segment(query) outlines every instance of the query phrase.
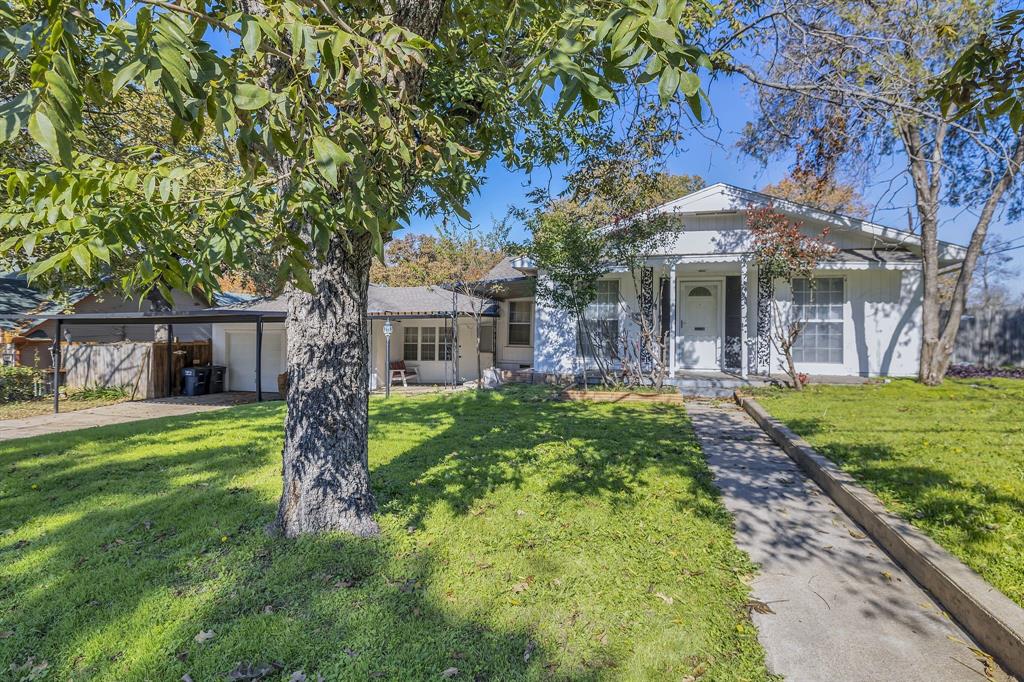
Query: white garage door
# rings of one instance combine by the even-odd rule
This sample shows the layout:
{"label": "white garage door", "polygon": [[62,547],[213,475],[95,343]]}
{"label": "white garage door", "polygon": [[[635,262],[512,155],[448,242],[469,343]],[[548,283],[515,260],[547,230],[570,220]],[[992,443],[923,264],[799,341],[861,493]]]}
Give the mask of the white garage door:
{"label": "white garage door", "polygon": [[[240,391],[256,391],[255,370],[256,366],[255,341],[255,332],[226,332],[227,390]],[[282,360],[283,333],[279,332],[271,332],[265,331],[262,340],[262,390],[266,392],[277,392],[277,375],[284,371]]]}

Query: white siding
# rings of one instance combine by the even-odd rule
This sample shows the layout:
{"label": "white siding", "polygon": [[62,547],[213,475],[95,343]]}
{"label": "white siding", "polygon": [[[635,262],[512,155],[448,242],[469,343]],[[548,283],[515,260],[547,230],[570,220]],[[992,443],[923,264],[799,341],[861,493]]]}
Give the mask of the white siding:
{"label": "white siding", "polygon": [[[920,274],[915,270],[878,270],[832,271],[820,270],[818,277],[842,277],[845,282],[845,299],[843,319],[843,363],[798,363],[797,370],[814,375],[881,376],[914,376],[917,372],[921,339]],[[776,286],[776,296],[780,301],[783,312],[788,311],[792,294],[787,283],[779,282]],[[772,371],[781,371],[783,364],[782,358],[772,350]]]}

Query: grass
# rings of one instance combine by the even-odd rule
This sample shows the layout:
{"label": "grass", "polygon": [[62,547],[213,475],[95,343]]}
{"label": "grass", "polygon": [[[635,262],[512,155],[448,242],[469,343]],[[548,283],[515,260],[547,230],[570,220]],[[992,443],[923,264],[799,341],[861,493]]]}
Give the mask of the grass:
{"label": "grass", "polygon": [[1024,606],[1024,386],[1024,381],[1011,379],[984,379],[976,380],[947,380],[941,387],[928,387],[909,380],[862,386],[812,386],[800,393],[775,389],[757,395],[768,410],[879,496],[885,505],[927,533],[1017,603]]}
{"label": "grass", "polygon": [[[74,390],[61,397],[61,412],[68,412],[124,402],[129,396],[127,390],[118,388],[90,388]],[[53,413],[52,396],[37,399],[24,401],[0,402],[0,420],[13,419],[49,414]]]}
{"label": "grass", "polygon": [[[768,677],[746,606],[751,564],[733,544],[730,519],[721,505],[684,412],[679,407],[555,402],[542,391],[511,387],[501,391],[372,400],[370,460],[382,537],[364,541],[337,535],[290,541],[266,535],[280,489],[281,404],[268,404],[0,443],[0,670],[47,663],[48,680],[216,680],[250,666],[271,666],[270,679],[286,680],[299,669],[312,679],[492,679],[669,679],[760,680]],[[198,644],[196,635],[213,631],[212,639]]]}

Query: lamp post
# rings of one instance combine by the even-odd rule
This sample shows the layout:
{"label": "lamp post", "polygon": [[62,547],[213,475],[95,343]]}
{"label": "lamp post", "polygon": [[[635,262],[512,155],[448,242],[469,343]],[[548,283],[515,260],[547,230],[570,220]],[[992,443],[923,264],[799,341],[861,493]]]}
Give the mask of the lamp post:
{"label": "lamp post", "polygon": [[383,328],[383,333],[385,337],[386,367],[385,397],[389,399],[390,395],[391,378],[390,369],[390,342],[393,331],[393,327],[390,319],[386,319]]}

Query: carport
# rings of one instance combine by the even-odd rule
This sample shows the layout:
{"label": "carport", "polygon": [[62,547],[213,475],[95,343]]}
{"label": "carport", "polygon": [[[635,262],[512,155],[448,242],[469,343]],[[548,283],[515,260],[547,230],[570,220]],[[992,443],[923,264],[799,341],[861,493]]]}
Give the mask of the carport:
{"label": "carport", "polygon": [[53,320],[57,323],[51,350],[53,357],[53,401],[54,413],[59,413],[59,394],[61,370],[61,340],[63,327],[77,325],[114,325],[137,324],[167,325],[167,387],[173,386],[173,324],[250,323],[254,325],[256,349],[255,387],[258,401],[263,401],[262,378],[262,352],[263,326],[265,322],[282,322],[286,319],[284,311],[245,311],[234,309],[207,309],[191,311],[154,311],[70,314],[33,316],[40,320]]}

